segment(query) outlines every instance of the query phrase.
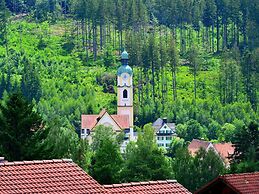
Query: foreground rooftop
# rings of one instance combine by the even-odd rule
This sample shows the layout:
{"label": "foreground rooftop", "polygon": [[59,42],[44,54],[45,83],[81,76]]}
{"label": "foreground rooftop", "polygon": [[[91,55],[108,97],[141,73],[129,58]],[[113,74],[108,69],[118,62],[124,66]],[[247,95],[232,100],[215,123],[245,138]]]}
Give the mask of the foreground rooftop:
{"label": "foreground rooftop", "polygon": [[0,162],[0,193],[10,193],[14,194],[23,193],[47,193],[56,194],[60,193],[65,194],[81,194],[86,193],[90,194],[93,193],[98,194],[102,193],[111,194],[127,193],[142,194],[158,194],[162,193],[165,194],[169,193],[176,194],[189,194],[190,192],[174,180],[159,181],[139,182],[121,184],[105,185],[101,185],[84,171],[70,159],[64,159],[62,160],[49,160],[31,161],[13,162],[9,162],[2,160]]}

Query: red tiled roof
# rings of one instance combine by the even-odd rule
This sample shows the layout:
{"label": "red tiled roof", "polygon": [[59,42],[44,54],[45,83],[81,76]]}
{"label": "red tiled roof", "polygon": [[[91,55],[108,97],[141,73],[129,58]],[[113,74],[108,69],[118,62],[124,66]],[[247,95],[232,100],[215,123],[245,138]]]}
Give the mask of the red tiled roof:
{"label": "red tiled roof", "polygon": [[214,147],[219,154],[221,156],[225,163],[229,164],[229,159],[228,157],[232,155],[233,153],[234,155],[234,149],[235,151],[234,145],[230,143],[216,143],[218,144],[213,144]]}
{"label": "red tiled roof", "polygon": [[254,173],[249,173],[231,174],[223,175],[218,177],[194,193],[197,194],[207,192],[213,189],[213,187],[211,187],[217,183],[215,182],[222,181],[229,187],[237,193],[244,194],[258,194],[259,192],[259,172],[252,172]]}
{"label": "red tiled roof", "polygon": [[232,174],[224,175],[220,177],[222,179],[234,188],[239,192],[241,193],[252,194],[259,193],[259,172],[253,172],[255,173],[250,173]]}
{"label": "red tiled roof", "polygon": [[168,180],[166,181],[158,181],[140,182],[136,182],[120,184],[106,185],[104,185],[107,191],[108,191],[112,194],[170,194],[177,194],[190,194],[190,192],[175,180]]}
{"label": "red tiled roof", "polygon": [[129,128],[129,116],[127,115],[111,115],[111,116],[120,127],[120,128],[124,129]]}
{"label": "red tiled roof", "polygon": [[[104,115],[107,112],[104,108],[100,113],[99,115],[81,115],[81,129],[88,129],[92,130],[96,125],[98,122]],[[111,117],[120,128],[123,129],[129,128],[129,119],[128,115],[110,115]]]}
{"label": "red tiled roof", "polygon": [[70,160],[45,160],[41,161],[35,161],[13,162],[8,162],[0,163],[0,193],[14,193],[12,194],[21,193],[62,193],[66,194],[93,193],[108,193],[103,186],[99,184],[79,167],[74,163]]}
{"label": "red tiled roof", "polygon": [[190,144],[189,143],[188,149],[191,153],[193,156],[200,148],[204,148],[206,150],[208,147],[210,143],[211,142],[195,139],[193,139]]}
{"label": "red tiled roof", "polygon": [[91,129],[89,130],[93,129],[97,122],[98,115],[81,115],[81,129]]}

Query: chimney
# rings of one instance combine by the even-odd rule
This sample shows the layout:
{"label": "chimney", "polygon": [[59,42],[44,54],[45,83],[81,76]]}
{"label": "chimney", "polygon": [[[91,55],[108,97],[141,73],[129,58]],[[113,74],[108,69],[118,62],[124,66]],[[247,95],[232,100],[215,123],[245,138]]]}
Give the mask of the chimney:
{"label": "chimney", "polygon": [[167,123],[167,117],[164,117],[163,119],[163,123]]}

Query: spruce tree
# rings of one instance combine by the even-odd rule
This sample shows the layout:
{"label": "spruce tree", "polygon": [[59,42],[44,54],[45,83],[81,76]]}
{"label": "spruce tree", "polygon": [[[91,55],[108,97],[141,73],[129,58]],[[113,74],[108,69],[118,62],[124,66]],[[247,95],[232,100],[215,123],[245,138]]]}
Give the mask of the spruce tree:
{"label": "spruce tree", "polygon": [[41,85],[39,76],[37,71],[34,65],[30,63],[28,59],[26,58],[24,58],[22,62],[24,65],[23,76],[22,74],[21,89],[23,94],[27,99],[27,100],[31,101],[34,99],[35,99],[37,103],[40,99],[42,93],[41,89]]}
{"label": "spruce tree", "polygon": [[3,104],[0,105],[0,155],[3,155],[7,160],[12,161],[16,160],[17,161],[27,159],[29,159],[25,157],[28,156],[29,147],[35,145],[30,144],[31,139],[34,133],[41,128],[42,120],[38,113],[33,110],[33,105],[28,103],[20,93],[14,93],[16,94],[11,94],[7,101]]}

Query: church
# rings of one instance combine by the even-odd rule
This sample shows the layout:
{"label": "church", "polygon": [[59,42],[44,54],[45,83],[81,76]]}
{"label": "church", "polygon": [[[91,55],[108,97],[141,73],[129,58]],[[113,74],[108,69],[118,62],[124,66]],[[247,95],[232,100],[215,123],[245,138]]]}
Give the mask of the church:
{"label": "church", "polygon": [[94,128],[99,125],[102,125],[112,127],[115,132],[119,132],[124,131],[125,135],[124,141],[121,147],[122,153],[126,148],[128,142],[136,140],[137,136],[133,129],[134,118],[133,111],[133,72],[132,68],[128,65],[129,57],[128,53],[125,50],[121,55],[121,65],[118,69],[117,74],[117,115],[113,115],[109,114],[104,108],[98,115],[81,115],[81,138],[86,139],[91,143],[92,141],[92,136],[94,133]]}

